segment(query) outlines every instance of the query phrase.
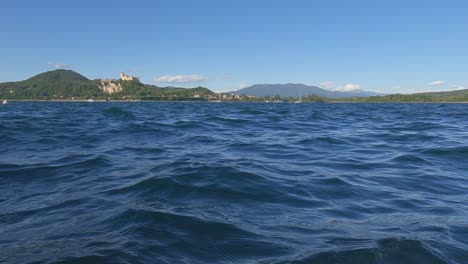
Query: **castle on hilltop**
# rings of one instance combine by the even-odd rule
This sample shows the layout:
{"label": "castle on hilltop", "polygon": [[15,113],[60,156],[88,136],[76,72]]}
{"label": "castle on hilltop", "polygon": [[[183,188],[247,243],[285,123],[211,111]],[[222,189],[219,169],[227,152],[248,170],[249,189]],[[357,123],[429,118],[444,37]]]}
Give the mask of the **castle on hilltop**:
{"label": "castle on hilltop", "polygon": [[[108,94],[117,93],[122,91],[123,89],[122,85],[117,81],[119,80],[111,79],[97,79],[101,82],[98,86],[102,91]],[[120,75],[120,80],[127,81],[139,81],[139,77],[125,75],[125,73],[121,72]]]}
{"label": "castle on hilltop", "polygon": [[126,76],[124,72],[121,72],[120,75],[120,79],[126,81],[131,81],[138,80],[139,82],[139,77],[131,76],[127,75]]}

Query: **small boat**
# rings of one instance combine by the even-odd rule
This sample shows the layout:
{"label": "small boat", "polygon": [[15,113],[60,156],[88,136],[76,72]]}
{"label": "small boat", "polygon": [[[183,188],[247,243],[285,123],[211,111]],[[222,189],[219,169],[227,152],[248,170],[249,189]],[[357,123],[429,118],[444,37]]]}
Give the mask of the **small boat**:
{"label": "small boat", "polygon": [[4,99],[2,103],[2,105],[7,105],[8,103],[7,99]]}
{"label": "small boat", "polygon": [[95,101],[91,98],[86,101],[88,102],[93,102]]}
{"label": "small boat", "polygon": [[300,94],[299,99],[300,100],[293,102],[296,103],[302,103],[302,97]]}

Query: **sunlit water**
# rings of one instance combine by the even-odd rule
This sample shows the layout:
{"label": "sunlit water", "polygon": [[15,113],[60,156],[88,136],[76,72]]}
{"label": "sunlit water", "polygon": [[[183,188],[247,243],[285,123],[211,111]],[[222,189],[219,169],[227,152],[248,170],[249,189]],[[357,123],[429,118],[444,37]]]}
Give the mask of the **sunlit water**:
{"label": "sunlit water", "polygon": [[319,263],[468,263],[468,104],[284,104],[200,103],[67,103],[11,102],[0,109],[0,262],[13,263]]}

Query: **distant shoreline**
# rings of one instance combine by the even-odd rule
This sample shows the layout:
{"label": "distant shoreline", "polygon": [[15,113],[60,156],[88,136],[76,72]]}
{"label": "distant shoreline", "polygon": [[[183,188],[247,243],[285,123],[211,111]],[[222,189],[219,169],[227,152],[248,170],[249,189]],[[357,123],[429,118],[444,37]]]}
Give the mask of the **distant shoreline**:
{"label": "distant shoreline", "polygon": [[[61,102],[66,103],[70,102],[83,103],[114,103],[123,102],[140,103],[149,102],[172,103],[260,103],[279,104],[283,103],[294,104],[294,102],[276,102],[254,101],[208,101],[210,100],[202,101],[176,101],[148,100],[95,100],[91,101],[85,100],[49,100],[39,99],[35,100],[27,99],[8,99],[9,102]],[[324,102],[303,102],[299,104],[312,104],[316,103],[321,104],[325,103],[340,104],[468,104],[468,102],[464,101],[456,102],[408,102],[371,102],[349,101],[328,101]]]}
{"label": "distant shoreline", "polygon": [[[440,92],[431,92],[408,94],[389,94],[385,95],[357,94],[352,96],[343,94],[330,94],[325,90],[318,87],[299,84],[262,84],[250,86],[251,92],[244,89],[228,92],[214,92],[205,87],[184,88],[180,87],[162,87],[142,83],[135,77],[128,76],[122,73],[120,79],[99,79],[91,80],[80,74],[71,70],[56,69],[57,70],[41,73],[23,81],[0,83],[0,99],[5,99],[13,101],[56,102],[107,102],[107,100],[115,102],[214,102],[277,103],[404,103],[440,103],[463,104],[468,103],[468,89]],[[300,90],[308,86],[309,90]]]}

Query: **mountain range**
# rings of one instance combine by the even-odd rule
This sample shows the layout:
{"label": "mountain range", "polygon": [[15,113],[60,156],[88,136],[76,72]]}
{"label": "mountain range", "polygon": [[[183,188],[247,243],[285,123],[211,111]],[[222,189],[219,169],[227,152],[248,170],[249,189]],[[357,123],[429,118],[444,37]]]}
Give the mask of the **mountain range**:
{"label": "mountain range", "polygon": [[288,84],[256,84],[236,91],[230,92],[233,94],[254,96],[258,97],[273,96],[278,95],[281,97],[295,97],[313,95],[329,98],[341,98],[362,97],[366,97],[382,95],[377,93],[362,90],[342,91],[334,91],[328,90],[315,86],[310,86],[302,84],[286,83]]}

